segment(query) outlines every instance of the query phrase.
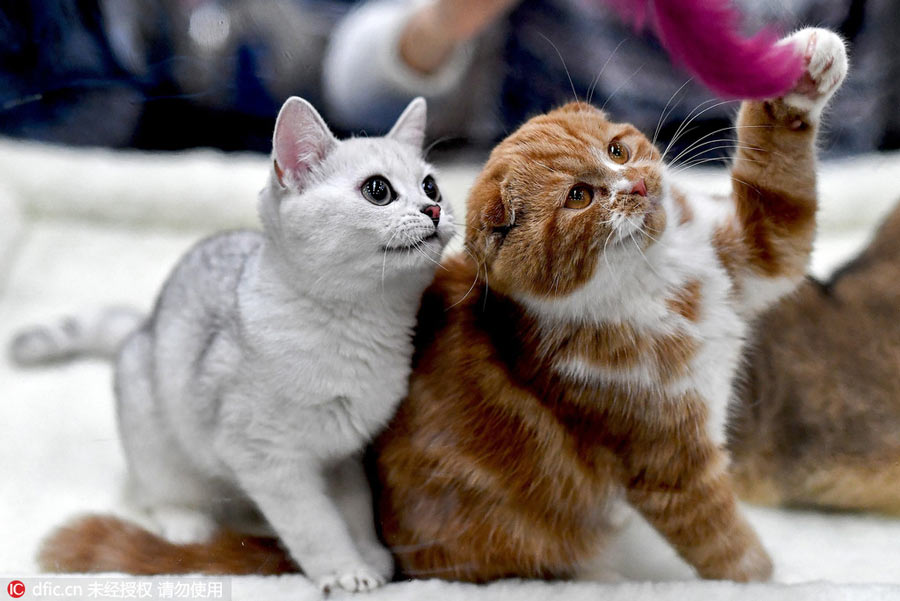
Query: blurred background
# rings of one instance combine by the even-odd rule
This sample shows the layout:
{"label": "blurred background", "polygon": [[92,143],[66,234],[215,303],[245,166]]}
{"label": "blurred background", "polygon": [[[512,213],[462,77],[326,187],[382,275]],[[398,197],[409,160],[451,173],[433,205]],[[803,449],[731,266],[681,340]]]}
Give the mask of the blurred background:
{"label": "blurred background", "polygon": [[[269,152],[273,119],[286,96],[301,95],[315,104],[338,133],[382,133],[412,96],[422,94],[431,100],[430,134],[438,152],[484,151],[526,118],[577,97],[606,107],[614,119],[632,122],[651,135],[661,120],[659,139],[665,145],[692,109],[705,110],[678,145],[683,146],[728,123],[737,103],[714,104],[709,94],[670,62],[652,38],[623,25],[600,0],[369,0],[57,0],[23,1],[0,4],[0,135],[65,144],[164,150],[204,147]],[[811,24],[839,30],[850,43],[853,68],[833,107],[822,148],[828,157],[900,147],[900,3],[895,0],[738,0],[749,33],[767,25],[780,32]],[[709,157],[721,156],[723,149],[707,148]],[[671,98],[668,116],[660,117]]]}
{"label": "blurred background", "polygon": [[[429,157],[438,163],[441,191],[462,224],[467,190],[490,146],[528,117],[578,97],[604,107],[615,120],[632,122],[665,148],[687,118],[669,157],[698,144],[677,161],[688,166],[714,166],[733,146],[728,128],[738,103],[719,101],[671,62],[652,37],[633,32],[598,0],[20,0],[0,2],[0,346],[24,326],[81,310],[123,303],[148,311],[172,265],[196,241],[219,229],[256,227],[255,198],[272,168],[268,159],[275,116],[286,96],[309,98],[338,134],[377,135],[387,131],[413,95],[429,98]],[[109,364],[99,361],[73,362],[45,370],[23,370],[1,357],[0,450],[0,571],[22,576],[38,572],[33,558],[44,535],[76,513],[129,513],[119,495],[126,470],[117,435]],[[767,25],[782,33],[810,24],[840,30],[851,46],[851,75],[832,102],[819,142],[828,161],[821,167],[819,234],[810,270],[823,278],[866,245],[876,224],[895,206],[900,187],[900,139],[900,0],[736,0],[749,34]],[[900,522],[871,516],[834,516],[758,509],[750,515],[781,566],[778,581],[890,582],[900,585]],[[678,171],[679,182],[711,193],[730,189],[725,169]],[[649,560],[646,545],[627,556],[637,569]]]}

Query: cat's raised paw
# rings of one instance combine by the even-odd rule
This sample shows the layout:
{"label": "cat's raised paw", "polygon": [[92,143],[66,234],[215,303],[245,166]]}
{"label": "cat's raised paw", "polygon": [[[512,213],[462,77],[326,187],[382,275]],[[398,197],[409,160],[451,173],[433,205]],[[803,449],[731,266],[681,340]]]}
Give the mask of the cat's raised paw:
{"label": "cat's raised paw", "polygon": [[805,28],[786,38],[783,42],[793,44],[803,54],[806,70],[791,92],[784,97],[784,102],[795,109],[811,114],[814,118],[818,116],[830,98],[840,86],[846,76],[848,68],[847,53],[843,39],[837,34],[827,29],[819,28]]}
{"label": "cat's raised paw", "polygon": [[361,566],[352,569],[336,571],[319,578],[317,582],[320,589],[326,594],[341,589],[350,592],[365,592],[373,590],[377,588],[385,583],[385,579],[370,568],[366,566]]}

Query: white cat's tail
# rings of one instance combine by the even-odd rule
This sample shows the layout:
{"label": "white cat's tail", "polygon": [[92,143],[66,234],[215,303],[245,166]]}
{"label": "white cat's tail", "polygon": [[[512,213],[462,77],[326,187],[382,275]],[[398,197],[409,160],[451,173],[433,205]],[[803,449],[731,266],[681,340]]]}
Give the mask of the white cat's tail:
{"label": "white cat's tail", "polygon": [[127,307],[116,306],[61,318],[52,323],[32,326],[19,331],[13,338],[9,346],[9,354],[12,361],[19,366],[32,366],[76,358],[80,356],[88,356],[112,359],[125,339],[142,324],[145,316],[136,310]]}

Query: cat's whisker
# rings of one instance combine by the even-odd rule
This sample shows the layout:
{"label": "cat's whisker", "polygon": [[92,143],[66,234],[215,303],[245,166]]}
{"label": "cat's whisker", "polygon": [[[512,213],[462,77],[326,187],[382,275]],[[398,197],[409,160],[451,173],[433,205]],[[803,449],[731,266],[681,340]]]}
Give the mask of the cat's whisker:
{"label": "cat's whisker", "polygon": [[743,129],[760,128],[770,128],[773,126],[767,125],[749,125],[737,126],[733,125],[730,126],[719,128],[702,136],[689,145],[685,150],[692,148],[696,144],[713,135],[728,131],[738,131]]}
{"label": "cat's whisker", "polygon": [[565,175],[569,175],[568,174],[549,166],[544,163],[540,161],[535,160],[534,163],[544,168],[553,173],[557,173]]}
{"label": "cat's whisker", "polygon": [[578,95],[568,68],[562,55],[557,46],[545,35],[539,32],[539,35],[548,43],[549,43],[556,53],[560,60],[569,82],[575,101],[579,101]]}
{"label": "cat's whisker", "polygon": [[639,243],[634,237],[634,232],[629,232],[629,237],[634,244],[636,249],[641,256],[648,267],[660,280],[664,280],[663,276],[658,272],[646,256],[646,255],[640,247]]}
{"label": "cat's whisker", "polygon": [[[660,115],[651,141],[651,145],[655,146],[659,134],[663,123],[667,116],[667,112],[670,104],[674,99],[693,79],[692,77],[686,80],[670,97]],[[682,100],[679,100],[672,108],[670,112],[675,110]]]}
{"label": "cat's whisker", "polygon": [[604,63],[600,70],[592,81],[587,94],[587,103],[590,104],[595,90],[603,73],[608,65],[619,49],[625,42],[628,38],[623,38],[617,45]]}
{"label": "cat's whisker", "polygon": [[[697,145],[693,150],[697,150],[705,146],[711,146],[703,150],[700,150],[680,163],[673,160],[667,166],[672,167],[676,167],[686,162],[697,158],[701,158],[703,154],[717,150],[727,148],[759,152],[770,153],[768,149],[754,146],[732,139],[723,138],[709,141],[705,143]],[[679,160],[684,157],[678,156]]]}
{"label": "cat's whisker", "polygon": [[[711,140],[703,141],[702,140],[711,134],[706,134],[708,135],[697,140],[683,150],[668,163],[671,164],[676,164],[683,157],[698,149],[703,147],[721,143],[736,144],[741,144],[733,138],[728,137],[724,138],[715,138]],[[747,149],[754,149],[748,146]],[[759,149],[758,150],[763,151],[763,149]]]}
{"label": "cat's whisker", "polygon": [[483,266],[484,270],[485,285],[485,289],[483,303],[483,309],[486,308],[489,289],[488,269],[485,263]]}
{"label": "cat's whisker", "polygon": [[422,240],[412,242],[413,249],[429,261],[436,265],[439,268],[446,270],[446,267],[444,266],[438,261],[428,255],[426,250],[423,247]]}
{"label": "cat's whisker", "polygon": [[[643,225],[638,229],[639,233],[647,237],[656,243],[660,245],[665,246],[661,239],[656,238],[649,233],[650,228]],[[655,230],[652,230],[656,233],[659,233]]]}
{"label": "cat's whisker", "polygon": [[[760,151],[765,152],[765,150],[749,146],[731,143],[720,143],[724,141],[718,141],[720,145],[711,147],[701,151],[680,163],[677,164],[673,162],[669,167],[677,170],[686,165],[689,165],[698,160],[705,159],[711,159],[725,161],[731,160],[734,156],[730,155],[713,157],[704,156],[704,155],[721,150],[737,150]],[[751,161],[756,159],[747,159]]]}
{"label": "cat's whisker", "polygon": [[423,156],[427,159],[428,155],[434,147],[435,147],[439,144],[454,138],[451,136],[444,136],[437,139],[430,143],[423,151]]}
{"label": "cat's whisker", "polygon": [[601,111],[605,109],[606,106],[614,96],[638,74],[643,68],[645,64],[642,64],[636,69],[609,95],[604,103],[600,108]]}
{"label": "cat's whisker", "polygon": [[[728,131],[736,131],[741,128],[733,126],[723,127],[708,133],[694,141],[693,143],[688,146],[677,156],[669,162],[673,163],[677,162],[680,157],[685,154],[696,148],[699,143],[716,134]],[[732,138],[721,138],[718,140],[727,141],[737,141]],[[768,127],[766,126],[743,126],[743,128],[764,127]]]}
{"label": "cat's whisker", "polygon": [[615,229],[611,229],[604,243],[602,252],[607,269],[607,271],[612,275],[612,268],[609,262],[607,251],[607,247],[612,237],[615,233]]}
{"label": "cat's whisker", "polygon": [[448,310],[463,302],[474,289],[477,283],[479,274],[480,274],[482,268],[482,264],[468,248],[463,244],[463,250],[473,261],[476,265],[476,273],[470,286],[465,295],[456,302],[448,306]]}
{"label": "cat's whisker", "polygon": [[[725,162],[731,159],[728,157],[713,157],[699,160],[680,165],[674,170],[670,172],[670,175],[677,175],[699,165],[714,162]],[[760,160],[750,159],[745,157],[740,160],[757,164],[765,164],[765,162]]]}
{"label": "cat's whisker", "polygon": [[714,99],[708,99],[701,102],[694,107],[680,123],[667,146],[662,155],[662,160],[664,160],[666,155],[671,147],[678,139],[686,125],[686,124],[696,111],[715,101]]}
{"label": "cat's whisker", "polygon": [[[705,113],[727,104],[735,102],[734,100],[727,100],[723,101],[717,102],[692,115],[685,119],[676,131],[662,156],[662,160],[664,160],[666,155],[671,148],[684,133],[686,133],[686,128],[697,119]],[[706,104],[711,101],[705,101]],[[702,106],[703,103],[697,107]]]}

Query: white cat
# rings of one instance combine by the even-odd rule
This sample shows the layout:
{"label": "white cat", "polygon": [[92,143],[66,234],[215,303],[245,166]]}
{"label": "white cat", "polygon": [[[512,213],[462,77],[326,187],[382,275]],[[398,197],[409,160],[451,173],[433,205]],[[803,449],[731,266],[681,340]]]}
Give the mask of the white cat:
{"label": "white cat", "polygon": [[[264,232],[227,232],[201,242],[180,261],[164,286],[151,316],[122,345],[115,360],[119,426],[128,464],[132,497],[147,509],[165,537],[176,543],[206,539],[222,522],[258,509],[306,574],[325,589],[368,590],[380,585],[392,572],[392,559],[375,537],[369,490],[358,454],[390,418],[406,390],[412,351],[412,335],[421,294],[431,281],[442,250],[455,229],[422,151],[427,106],[421,97],[410,103],[387,137],[336,140],[310,103],[291,97],[282,108],[275,126],[272,171],[258,202]],[[70,319],[60,331],[39,327],[17,337],[12,354],[29,363],[79,352],[109,352],[123,327],[103,328],[104,320],[95,317],[84,324]],[[120,327],[128,314],[110,313]]]}

